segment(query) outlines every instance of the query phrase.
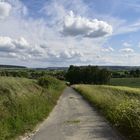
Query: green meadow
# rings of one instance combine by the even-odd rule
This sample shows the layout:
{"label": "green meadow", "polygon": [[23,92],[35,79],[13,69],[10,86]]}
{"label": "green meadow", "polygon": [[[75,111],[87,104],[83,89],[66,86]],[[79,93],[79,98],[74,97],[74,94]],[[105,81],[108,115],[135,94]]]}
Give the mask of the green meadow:
{"label": "green meadow", "polygon": [[[32,80],[24,78],[4,77],[0,77],[0,140],[5,140],[14,139],[18,136],[23,134],[26,132],[33,130],[33,129],[37,123],[38,123],[48,116],[50,112],[55,105],[65,86],[64,83],[54,78],[50,78],[50,77],[43,78],[43,82],[41,77],[38,81],[36,80]],[[43,83],[44,81],[46,85],[45,87]]]}
{"label": "green meadow", "polygon": [[109,83],[110,85],[117,86],[124,86],[136,88],[140,88],[140,78],[111,78],[110,82]]}

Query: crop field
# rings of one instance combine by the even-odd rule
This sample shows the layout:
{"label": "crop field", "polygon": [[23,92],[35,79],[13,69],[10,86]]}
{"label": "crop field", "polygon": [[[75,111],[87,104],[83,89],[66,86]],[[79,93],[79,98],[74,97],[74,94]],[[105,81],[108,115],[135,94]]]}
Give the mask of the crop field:
{"label": "crop field", "polygon": [[110,81],[110,85],[117,86],[125,86],[137,88],[140,88],[140,78],[112,78]]}
{"label": "crop field", "polygon": [[100,111],[111,123],[113,125],[124,135],[130,140],[139,140],[140,136],[140,89],[131,88],[127,87],[115,86],[92,85],[75,85],[74,88],[95,107],[100,110]]}
{"label": "crop field", "polygon": [[[15,137],[23,134],[28,131],[32,130],[36,124],[46,118],[56,103],[63,90],[65,86],[63,82],[60,81],[53,78],[49,78],[49,82],[44,78],[42,83],[42,79],[39,80],[39,84],[36,80],[32,80],[24,78],[4,77],[0,77],[0,140],[4,140],[15,139]],[[45,85],[40,85],[43,84]]]}

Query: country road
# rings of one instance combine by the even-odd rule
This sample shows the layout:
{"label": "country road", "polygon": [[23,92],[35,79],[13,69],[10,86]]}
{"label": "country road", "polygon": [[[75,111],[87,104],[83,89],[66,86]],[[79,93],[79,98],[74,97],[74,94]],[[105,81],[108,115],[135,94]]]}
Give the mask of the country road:
{"label": "country road", "polygon": [[40,124],[39,130],[29,139],[34,140],[121,140],[121,138],[114,129],[110,127],[107,121],[96,112],[96,109],[92,108],[83,98],[70,87],[69,87],[65,89],[56,106],[53,110],[48,118],[41,126]]}

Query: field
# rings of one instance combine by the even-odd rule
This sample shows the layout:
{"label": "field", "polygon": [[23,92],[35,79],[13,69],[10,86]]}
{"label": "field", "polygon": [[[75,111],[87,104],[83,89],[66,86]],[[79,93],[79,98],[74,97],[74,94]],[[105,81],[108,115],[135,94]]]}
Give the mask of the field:
{"label": "field", "polygon": [[110,85],[119,86],[125,86],[137,88],[140,88],[140,78],[112,78],[110,81]]}
{"label": "field", "polygon": [[[8,70],[2,69],[0,71],[0,134],[0,140],[10,140],[14,139],[20,135],[23,135],[25,132],[32,131],[37,123],[38,123],[48,116],[50,112],[55,105],[65,86],[63,82],[57,79],[65,80],[65,71],[53,71],[26,69],[27,70],[6,69]],[[83,96],[99,109],[106,118],[125,135],[129,134],[128,136],[130,140],[138,140],[140,136],[140,91],[139,87],[140,83],[140,78],[112,78],[108,86],[98,85],[99,86],[87,85],[79,85],[75,86],[75,89],[80,92]],[[106,80],[106,71],[102,71],[100,79],[96,74],[91,78],[92,71],[92,67],[89,67],[89,69],[85,69],[86,71],[82,71],[83,75],[78,71],[79,75],[73,75],[73,72],[71,76],[73,82],[76,77],[81,83],[96,83],[91,79],[96,79],[97,84],[103,84],[109,81],[108,76]],[[85,80],[85,72],[86,72],[86,81],[81,81],[81,76]]]}
{"label": "field", "polygon": [[85,98],[94,106],[99,109],[102,114],[120,131],[123,135],[127,136],[128,139],[133,140],[139,140],[140,136],[140,89],[131,88],[127,87],[112,86],[94,85],[75,85],[74,88]]}
{"label": "field", "polygon": [[23,134],[28,131],[32,130],[36,124],[46,118],[56,103],[63,90],[65,86],[64,83],[58,80],[51,78],[49,78],[49,82],[46,81],[47,86],[40,86],[36,80],[32,80],[24,78],[4,77],[0,77],[0,140],[4,140],[15,139],[15,137]]}

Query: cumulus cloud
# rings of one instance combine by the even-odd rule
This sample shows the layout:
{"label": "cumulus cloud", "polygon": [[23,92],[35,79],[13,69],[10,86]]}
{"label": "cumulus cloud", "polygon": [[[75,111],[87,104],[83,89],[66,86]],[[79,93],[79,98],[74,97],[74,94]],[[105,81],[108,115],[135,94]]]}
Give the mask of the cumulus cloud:
{"label": "cumulus cloud", "polygon": [[135,51],[131,48],[123,48],[125,49],[120,49],[120,52],[127,53],[133,53]]}
{"label": "cumulus cloud", "polygon": [[112,34],[113,28],[112,30],[112,26],[107,23],[108,22],[102,21],[95,19],[90,20],[90,19],[79,16],[75,16],[73,12],[71,11],[67,16],[66,14],[64,21],[63,30],[62,32],[66,35],[74,36],[78,36],[80,35],[84,37],[90,37],[92,38],[101,37]]}
{"label": "cumulus cloud", "polygon": [[57,51],[51,50],[53,51],[47,50],[47,52],[46,52],[48,57],[50,57],[47,59],[52,58],[53,58],[54,61],[56,61],[69,60],[83,57],[83,53],[80,52],[80,51],[72,49],[70,50],[71,49],[67,49],[65,50],[61,50]]}
{"label": "cumulus cloud", "polygon": [[4,19],[9,16],[11,9],[12,8],[10,4],[6,2],[0,2],[0,19]]}
{"label": "cumulus cloud", "polygon": [[82,57],[83,55],[81,52],[72,50],[66,50],[60,53],[60,57],[64,59],[72,59],[78,57]]}
{"label": "cumulus cloud", "polygon": [[[32,17],[31,11],[35,12],[33,9],[28,9],[25,4],[27,4],[19,0],[7,0],[12,7],[11,13],[9,10],[10,16],[5,19],[7,20],[0,20],[0,63],[11,64],[15,63],[20,65],[24,65],[32,67],[36,67],[59,66],[67,66],[70,64],[84,65],[87,64],[115,64],[119,61],[122,61],[122,59],[118,60],[118,54],[114,57],[115,51],[112,47],[101,47],[107,42],[108,38],[103,36],[111,35],[112,31],[112,26],[110,26],[115,24],[110,25],[107,23],[112,23],[105,17],[103,22],[96,19],[91,19],[95,15],[87,13],[89,6],[85,4],[83,0],[70,1],[64,0],[59,0],[59,3],[57,0],[47,1],[45,6],[45,10],[41,11],[43,14],[40,19],[40,12],[36,17]],[[70,36],[80,36],[84,38],[75,37],[65,37],[65,35]],[[67,14],[70,10],[74,11],[75,15],[71,11],[71,14]],[[121,53],[123,56],[127,53]],[[62,31],[63,35],[59,32]],[[36,15],[39,11],[36,11]],[[79,14],[81,16],[75,16]],[[107,19],[109,22],[105,22]],[[95,39],[88,39],[93,38]]]}
{"label": "cumulus cloud", "polygon": [[101,51],[104,52],[113,52],[115,50],[111,47],[106,47],[108,48],[102,48]]}
{"label": "cumulus cloud", "polygon": [[46,51],[46,50],[41,48],[40,46],[34,45],[28,42],[24,37],[20,37],[19,39],[15,39],[10,37],[6,37],[0,36],[0,57],[13,58],[17,58],[18,60],[22,60],[22,61],[26,60],[37,59],[35,58],[45,57]]}
{"label": "cumulus cloud", "polygon": [[14,48],[15,50],[15,46],[12,42],[12,39],[9,37],[0,37],[0,51],[8,51],[8,52],[13,50]]}
{"label": "cumulus cloud", "polygon": [[89,9],[85,2],[82,0],[70,0],[72,1],[66,0],[53,0],[49,1],[46,1],[46,3],[42,9],[41,10],[41,11],[44,15],[44,11],[46,15],[49,16],[51,24],[56,24],[56,22],[58,23],[67,15],[65,14],[71,10],[75,12],[75,13],[79,13],[80,11],[80,15],[84,16],[88,14],[89,13]]}
{"label": "cumulus cloud", "polygon": [[26,39],[22,37],[18,39],[13,39],[9,37],[6,37],[0,36],[0,52],[14,52],[21,51],[23,49],[28,49],[30,46]]}
{"label": "cumulus cloud", "polygon": [[24,37],[21,37],[17,40],[13,40],[12,43],[17,47],[15,48],[21,49],[28,48],[30,46],[28,42]]}
{"label": "cumulus cloud", "polygon": [[[16,0],[6,0],[12,5],[12,9],[10,13],[10,16],[5,19],[7,20],[1,20],[0,23],[0,63],[12,64],[14,62],[19,62],[16,64],[24,64],[28,66],[32,66],[35,67],[39,66],[56,65],[61,66],[72,64],[82,64],[89,56],[93,60],[93,54],[99,52],[101,46],[107,38],[88,39],[88,37],[78,41],[78,38],[72,37],[67,37],[63,36],[59,33],[63,26],[63,19],[68,11],[73,10],[76,14],[80,13],[84,18],[89,16],[85,14],[88,8],[81,0],[70,2],[72,1],[61,0],[58,2],[55,0],[49,2],[50,9],[46,8],[44,12],[50,12],[46,15],[50,18],[46,23],[46,18],[34,18],[30,17],[30,11],[22,1]],[[77,7],[73,6],[69,7],[69,5],[75,5],[71,3],[76,3]],[[82,13],[78,12],[82,9]],[[84,37],[87,34],[83,34]],[[54,5],[56,7],[53,7],[53,3]],[[90,52],[90,55],[87,54]]]}
{"label": "cumulus cloud", "polygon": [[72,49],[64,49],[66,50],[60,49],[56,50],[55,48],[46,47],[45,48],[46,44],[44,44],[43,48],[42,45],[35,45],[28,42],[24,37],[20,37],[19,39],[15,39],[10,37],[4,37],[0,36],[0,57],[12,58],[24,61],[26,60],[39,61],[45,61],[54,63],[59,61],[60,62],[66,60],[64,61],[75,60],[79,59],[84,56],[83,55],[80,51]]}
{"label": "cumulus cloud", "polygon": [[133,45],[127,42],[124,42],[123,45],[125,47],[131,47]]}
{"label": "cumulus cloud", "polygon": [[8,55],[13,58],[16,58],[17,56],[17,54],[13,52],[9,52]]}

